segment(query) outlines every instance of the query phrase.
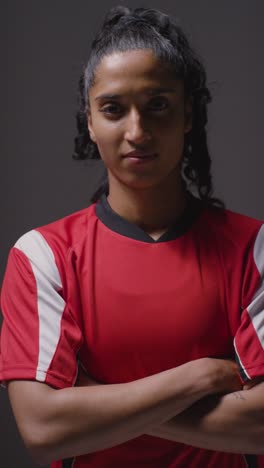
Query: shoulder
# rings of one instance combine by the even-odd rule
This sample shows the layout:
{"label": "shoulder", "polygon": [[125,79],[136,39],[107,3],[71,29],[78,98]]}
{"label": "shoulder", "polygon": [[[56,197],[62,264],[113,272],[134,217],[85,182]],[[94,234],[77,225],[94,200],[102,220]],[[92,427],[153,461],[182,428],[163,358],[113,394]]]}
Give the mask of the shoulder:
{"label": "shoulder", "polygon": [[11,251],[17,251],[27,258],[30,262],[43,265],[48,269],[48,265],[57,264],[64,262],[69,252],[73,250],[87,238],[90,227],[96,220],[95,210],[95,206],[93,203],[91,206],[69,215],[50,223],[33,229],[23,234],[15,243]]}
{"label": "shoulder", "polygon": [[264,245],[264,221],[227,209],[223,209],[214,207],[208,207],[204,210],[202,218],[208,228],[209,226],[209,231],[214,237],[219,239],[223,244],[228,243],[233,245],[233,247],[246,247],[253,246],[257,240]]}
{"label": "shoulder", "polygon": [[86,208],[64,217],[45,225],[36,227],[22,235],[16,242],[14,246],[15,247],[21,250],[25,250],[32,251],[34,247],[39,251],[47,252],[49,248],[53,250],[60,250],[61,252],[67,252],[69,248],[74,248],[75,245],[81,242],[86,235],[89,228],[89,224],[92,223],[94,218],[96,217],[94,204]]}

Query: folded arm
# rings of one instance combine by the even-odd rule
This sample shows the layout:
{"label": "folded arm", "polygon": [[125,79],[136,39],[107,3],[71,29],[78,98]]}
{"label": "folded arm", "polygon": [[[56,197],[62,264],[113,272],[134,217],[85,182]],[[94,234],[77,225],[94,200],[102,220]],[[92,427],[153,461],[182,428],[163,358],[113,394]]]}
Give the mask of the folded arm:
{"label": "folded arm", "polygon": [[114,446],[139,436],[170,419],[201,398],[213,393],[236,390],[241,387],[236,376],[236,366],[229,362],[204,358],[157,374],[127,383],[94,385],[90,378],[84,388],[85,382],[78,382],[79,387],[67,388],[56,390],[43,383],[31,381],[11,381],[8,386],[11,403],[20,432],[25,443],[34,458],[41,463],[49,463],[53,460],[85,454]]}
{"label": "folded arm", "polygon": [[264,454],[264,381],[249,389],[227,394],[223,396],[210,396],[203,399],[196,403],[186,410],[158,427],[153,428],[148,434],[154,436],[206,449],[235,453]]}

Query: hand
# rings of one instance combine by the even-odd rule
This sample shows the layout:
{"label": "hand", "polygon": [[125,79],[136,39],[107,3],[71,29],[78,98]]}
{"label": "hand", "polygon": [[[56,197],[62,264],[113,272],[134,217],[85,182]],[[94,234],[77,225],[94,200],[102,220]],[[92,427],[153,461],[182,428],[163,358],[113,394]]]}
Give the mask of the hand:
{"label": "hand", "polygon": [[238,367],[235,361],[230,360],[220,359],[206,358],[208,362],[207,363],[207,370],[212,387],[212,393],[228,393],[238,391],[243,389],[239,374]]}
{"label": "hand", "polygon": [[264,381],[264,377],[257,377],[257,378],[250,380],[249,380],[244,384],[243,389],[244,390],[248,390],[252,388],[256,385]]}

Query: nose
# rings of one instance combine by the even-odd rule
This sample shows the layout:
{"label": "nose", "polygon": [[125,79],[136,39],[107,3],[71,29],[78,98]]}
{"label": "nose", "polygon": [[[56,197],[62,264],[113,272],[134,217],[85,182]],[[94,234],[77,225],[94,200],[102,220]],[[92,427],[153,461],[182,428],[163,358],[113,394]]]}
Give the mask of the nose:
{"label": "nose", "polygon": [[146,123],[142,115],[139,111],[133,109],[128,116],[126,124],[125,139],[130,143],[136,145],[144,145],[150,141],[152,137],[150,131],[146,127]]}

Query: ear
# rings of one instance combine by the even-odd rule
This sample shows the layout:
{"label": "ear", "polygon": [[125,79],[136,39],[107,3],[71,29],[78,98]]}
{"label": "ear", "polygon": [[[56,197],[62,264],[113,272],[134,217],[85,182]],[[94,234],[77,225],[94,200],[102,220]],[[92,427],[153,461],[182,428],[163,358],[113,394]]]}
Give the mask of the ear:
{"label": "ear", "polygon": [[192,100],[190,97],[186,99],[185,106],[185,133],[188,133],[192,128]]}
{"label": "ear", "polygon": [[90,136],[91,140],[95,143],[96,143],[96,139],[93,129],[93,127],[91,114],[89,111],[87,114],[87,123],[88,129]]}

